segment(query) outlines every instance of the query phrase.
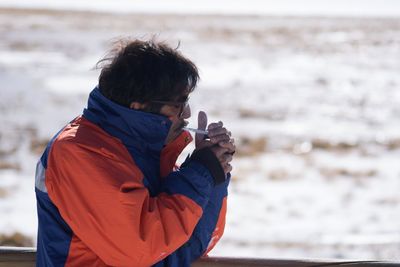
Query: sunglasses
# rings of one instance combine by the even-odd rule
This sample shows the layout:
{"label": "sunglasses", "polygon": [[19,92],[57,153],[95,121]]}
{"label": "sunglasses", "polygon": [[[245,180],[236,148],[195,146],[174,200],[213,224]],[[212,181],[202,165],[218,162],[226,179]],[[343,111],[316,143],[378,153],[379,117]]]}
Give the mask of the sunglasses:
{"label": "sunglasses", "polygon": [[161,104],[166,105],[173,106],[179,108],[180,108],[180,110],[178,116],[181,118],[184,112],[186,108],[187,109],[189,105],[189,98],[182,102],[164,101],[151,101],[151,103]]}

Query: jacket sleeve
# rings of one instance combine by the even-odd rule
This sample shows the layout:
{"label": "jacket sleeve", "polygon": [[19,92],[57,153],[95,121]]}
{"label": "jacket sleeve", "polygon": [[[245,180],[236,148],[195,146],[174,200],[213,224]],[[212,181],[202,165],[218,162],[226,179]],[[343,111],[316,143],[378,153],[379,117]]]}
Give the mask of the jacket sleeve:
{"label": "jacket sleeve", "polygon": [[[211,235],[210,237],[209,235],[207,246],[205,250],[203,245],[203,250],[201,250],[201,254],[196,255],[194,256],[194,260],[195,260],[201,256],[206,256],[215,246],[221,238],[224,232],[225,228],[226,219],[227,207],[227,184],[224,190],[222,200],[219,199],[220,207],[217,222],[214,229]],[[228,185],[230,183],[229,182],[230,178],[228,181]],[[219,204],[215,204],[216,206]]]}
{"label": "jacket sleeve", "polygon": [[206,255],[216,244],[222,236],[224,231],[227,202],[227,190],[230,179],[230,173],[228,179],[223,183],[215,187],[213,190],[208,203],[201,218],[196,226],[192,235],[188,241],[176,251],[158,263],[153,267],[180,266],[188,266],[203,255]]}
{"label": "jacket sleeve", "polygon": [[150,197],[149,192],[143,184],[143,175],[134,163],[128,152],[116,155],[115,151],[103,148],[99,149],[66,140],[55,141],[51,149],[46,172],[46,184],[49,196],[59,210],[61,215],[71,228],[76,236],[83,242],[108,265],[115,266],[149,266],[161,260],[187,242],[201,217],[207,204],[214,185],[213,178],[207,168],[197,162],[191,162],[179,171],[171,173],[164,185],[165,190],[155,197]]}

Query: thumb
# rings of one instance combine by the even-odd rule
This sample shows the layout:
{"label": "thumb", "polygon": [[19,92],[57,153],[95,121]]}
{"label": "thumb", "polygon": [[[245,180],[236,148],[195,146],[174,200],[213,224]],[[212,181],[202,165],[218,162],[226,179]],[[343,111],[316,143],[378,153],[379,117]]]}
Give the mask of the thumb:
{"label": "thumb", "polygon": [[207,114],[203,111],[199,111],[198,116],[198,129],[203,130],[205,130],[207,126]]}
{"label": "thumb", "polygon": [[[200,111],[198,114],[198,129],[202,130],[206,130],[207,124],[207,115],[204,111]],[[195,139],[196,147],[198,148],[200,144],[204,139],[204,134],[195,133]]]}

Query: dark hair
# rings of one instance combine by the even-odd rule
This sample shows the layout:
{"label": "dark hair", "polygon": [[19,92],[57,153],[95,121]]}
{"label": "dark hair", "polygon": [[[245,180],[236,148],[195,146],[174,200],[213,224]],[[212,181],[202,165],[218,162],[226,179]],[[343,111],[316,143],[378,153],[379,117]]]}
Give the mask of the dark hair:
{"label": "dark hair", "polygon": [[191,93],[194,89],[199,79],[198,69],[193,62],[186,58],[177,51],[178,48],[173,49],[163,42],[157,42],[154,39],[147,41],[136,40],[132,41],[120,40],[107,56],[98,62],[96,66],[102,69],[99,78],[99,88],[102,94],[109,99],[121,105],[128,107],[133,101],[144,103],[156,100],[171,101],[182,95]]}

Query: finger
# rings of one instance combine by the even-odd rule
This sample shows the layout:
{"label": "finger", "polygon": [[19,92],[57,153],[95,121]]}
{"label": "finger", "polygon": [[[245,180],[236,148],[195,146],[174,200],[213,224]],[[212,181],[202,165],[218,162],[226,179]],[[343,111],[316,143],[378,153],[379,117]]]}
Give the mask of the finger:
{"label": "finger", "polygon": [[223,164],[227,164],[232,161],[233,157],[232,155],[228,153],[224,153],[221,157],[221,162],[222,160]]}
{"label": "finger", "polygon": [[228,135],[224,134],[225,135],[220,135],[211,137],[209,138],[212,143],[217,144],[221,142],[228,141],[230,140],[230,137]]}
{"label": "finger", "polygon": [[233,153],[236,149],[236,147],[234,143],[234,140],[230,139],[232,140],[227,141],[223,141],[218,143],[219,146],[224,148],[228,149],[229,153]]}
{"label": "finger", "polygon": [[[205,130],[207,126],[207,114],[203,111],[199,111],[198,116],[198,129]],[[204,145],[203,140],[204,142],[204,134],[195,133],[195,142],[196,148],[198,148],[203,145]]]}
{"label": "finger", "polygon": [[225,148],[223,148],[215,145],[211,147],[211,149],[214,153],[220,162],[221,162],[222,158],[221,158],[223,154],[228,153],[226,152],[230,152]]}
{"label": "finger", "polygon": [[231,172],[233,168],[232,167],[230,164],[228,164],[223,167],[225,175],[226,174],[227,174]]}
{"label": "finger", "polygon": [[205,130],[207,126],[207,114],[203,111],[199,111],[198,116],[198,129],[203,130]]}
{"label": "finger", "polygon": [[218,135],[220,135],[224,134],[229,136],[228,134],[228,130],[224,127],[216,127],[218,128],[213,128],[208,130],[208,136],[211,137]]}
{"label": "finger", "polygon": [[209,131],[216,128],[221,128],[223,125],[222,121],[220,121],[216,123],[210,123],[210,126],[209,124],[208,129]]}
{"label": "finger", "polygon": [[195,148],[195,150],[198,150],[205,147],[211,147],[216,145],[214,144],[208,140],[204,139],[205,140],[202,140],[200,145]]}

